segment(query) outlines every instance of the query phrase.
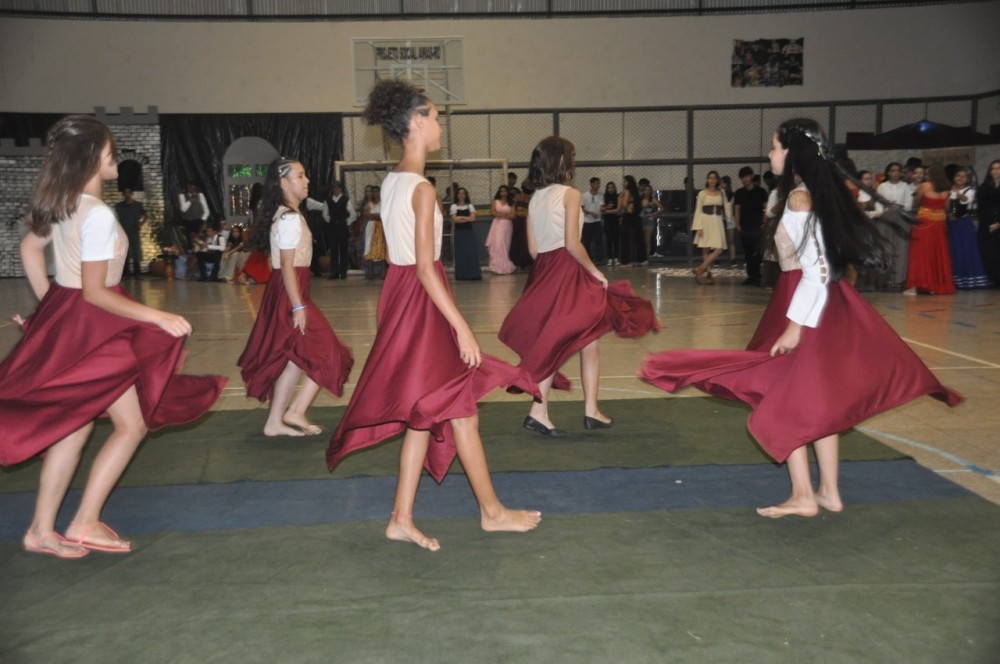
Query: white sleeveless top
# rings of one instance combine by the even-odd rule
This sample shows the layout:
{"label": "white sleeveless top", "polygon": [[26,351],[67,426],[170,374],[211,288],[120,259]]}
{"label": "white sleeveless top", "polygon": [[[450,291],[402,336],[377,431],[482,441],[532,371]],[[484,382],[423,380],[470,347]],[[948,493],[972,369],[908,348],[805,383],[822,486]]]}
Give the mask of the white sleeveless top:
{"label": "white sleeveless top", "polygon": [[[423,176],[409,172],[389,172],[381,185],[381,217],[388,250],[389,262],[394,265],[403,266],[414,265],[416,261],[415,248],[415,215],[412,202],[415,188],[422,182],[428,182]],[[439,207],[434,205],[434,259],[439,260],[441,252],[443,227],[443,217]]]}
{"label": "white sleeveless top", "polygon": [[120,228],[114,213],[103,201],[88,194],[82,194],[75,213],[67,219],[52,225],[52,243],[55,262],[55,281],[63,287],[82,289],[82,262],[108,260],[108,266],[105,287],[116,286],[121,281],[128,245],[127,238]]}
{"label": "white sleeveless top", "polygon": [[[528,216],[535,239],[536,253],[542,253],[565,247],[565,213],[564,196],[569,187],[565,185],[552,184],[535,191],[529,203]],[[582,236],[582,223],[579,227]]]}

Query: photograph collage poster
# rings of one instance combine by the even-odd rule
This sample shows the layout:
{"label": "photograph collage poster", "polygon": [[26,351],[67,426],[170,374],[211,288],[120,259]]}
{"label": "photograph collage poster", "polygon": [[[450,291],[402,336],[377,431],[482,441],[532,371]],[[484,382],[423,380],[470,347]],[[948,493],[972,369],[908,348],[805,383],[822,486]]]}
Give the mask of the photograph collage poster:
{"label": "photograph collage poster", "polygon": [[733,40],[733,47],[731,73],[731,87],[770,87],[796,85],[803,85],[803,61],[804,39],[774,39],[763,38],[754,40]]}

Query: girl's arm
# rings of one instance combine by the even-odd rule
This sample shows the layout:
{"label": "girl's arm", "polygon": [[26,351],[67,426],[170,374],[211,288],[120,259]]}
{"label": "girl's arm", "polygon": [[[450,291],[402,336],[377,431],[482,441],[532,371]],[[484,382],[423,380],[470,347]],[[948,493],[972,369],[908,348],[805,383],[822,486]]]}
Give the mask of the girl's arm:
{"label": "girl's arm", "polygon": [[43,238],[29,231],[20,242],[20,251],[24,272],[32,289],[38,300],[42,299],[48,291],[50,284],[48,277],[44,249],[51,242],[52,234],[47,238]]}
{"label": "girl's arm", "polygon": [[537,257],[537,245],[533,230],[533,226],[531,222],[530,213],[526,217],[526,225],[527,239],[529,255],[534,259]]}
{"label": "girl's arm", "polygon": [[416,220],[415,235],[416,266],[418,279],[432,301],[455,331],[461,359],[469,368],[481,366],[482,357],[480,348],[471,329],[459,311],[436,269],[434,257],[434,212],[436,208],[436,196],[433,188],[429,183],[420,182],[413,193],[412,202]]}
{"label": "girl's arm", "polygon": [[181,316],[165,312],[149,307],[109,289],[105,286],[109,261],[104,260],[82,262],[82,290],[84,300],[110,313],[137,321],[151,323],[174,337],[179,337],[191,334],[192,328],[189,322]]}
{"label": "girl's arm", "polygon": [[293,325],[304,335],[307,317],[298,285],[294,265],[295,249],[279,249],[282,282],[293,308],[289,313],[293,318]]}
{"label": "girl's arm", "polygon": [[564,246],[573,258],[606,288],[608,284],[607,278],[593,264],[580,241],[580,192],[573,188],[567,188],[564,197]]}

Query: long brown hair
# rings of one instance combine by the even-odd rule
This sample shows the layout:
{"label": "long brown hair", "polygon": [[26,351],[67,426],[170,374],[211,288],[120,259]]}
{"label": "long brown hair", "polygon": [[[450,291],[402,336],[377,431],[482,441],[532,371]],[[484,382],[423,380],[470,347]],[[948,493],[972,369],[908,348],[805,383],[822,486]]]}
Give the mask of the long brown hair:
{"label": "long brown hair", "polygon": [[113,136],[107,126],[92,116],[86,115],[70,115],[57,122],[48,132],[47,141],[48,151],[37,180],[28,224],[31,231],[42,238],[50,234],[52,224],[60,222],[75,213],[83,189],[99,170],[102,151],[107,144],[111,146],[112,155],[117,155]]}

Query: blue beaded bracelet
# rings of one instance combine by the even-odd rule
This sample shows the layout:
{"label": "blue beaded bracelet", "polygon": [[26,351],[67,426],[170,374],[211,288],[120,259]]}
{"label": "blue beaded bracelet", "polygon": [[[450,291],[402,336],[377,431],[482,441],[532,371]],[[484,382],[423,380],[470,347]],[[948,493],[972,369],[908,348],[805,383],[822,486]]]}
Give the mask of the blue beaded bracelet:
{"label": "blue beaded bracelet", "polygon": [[306,305],[299,305],[292,308],[291,311],[293,313],[299,310],[307,309]]}

